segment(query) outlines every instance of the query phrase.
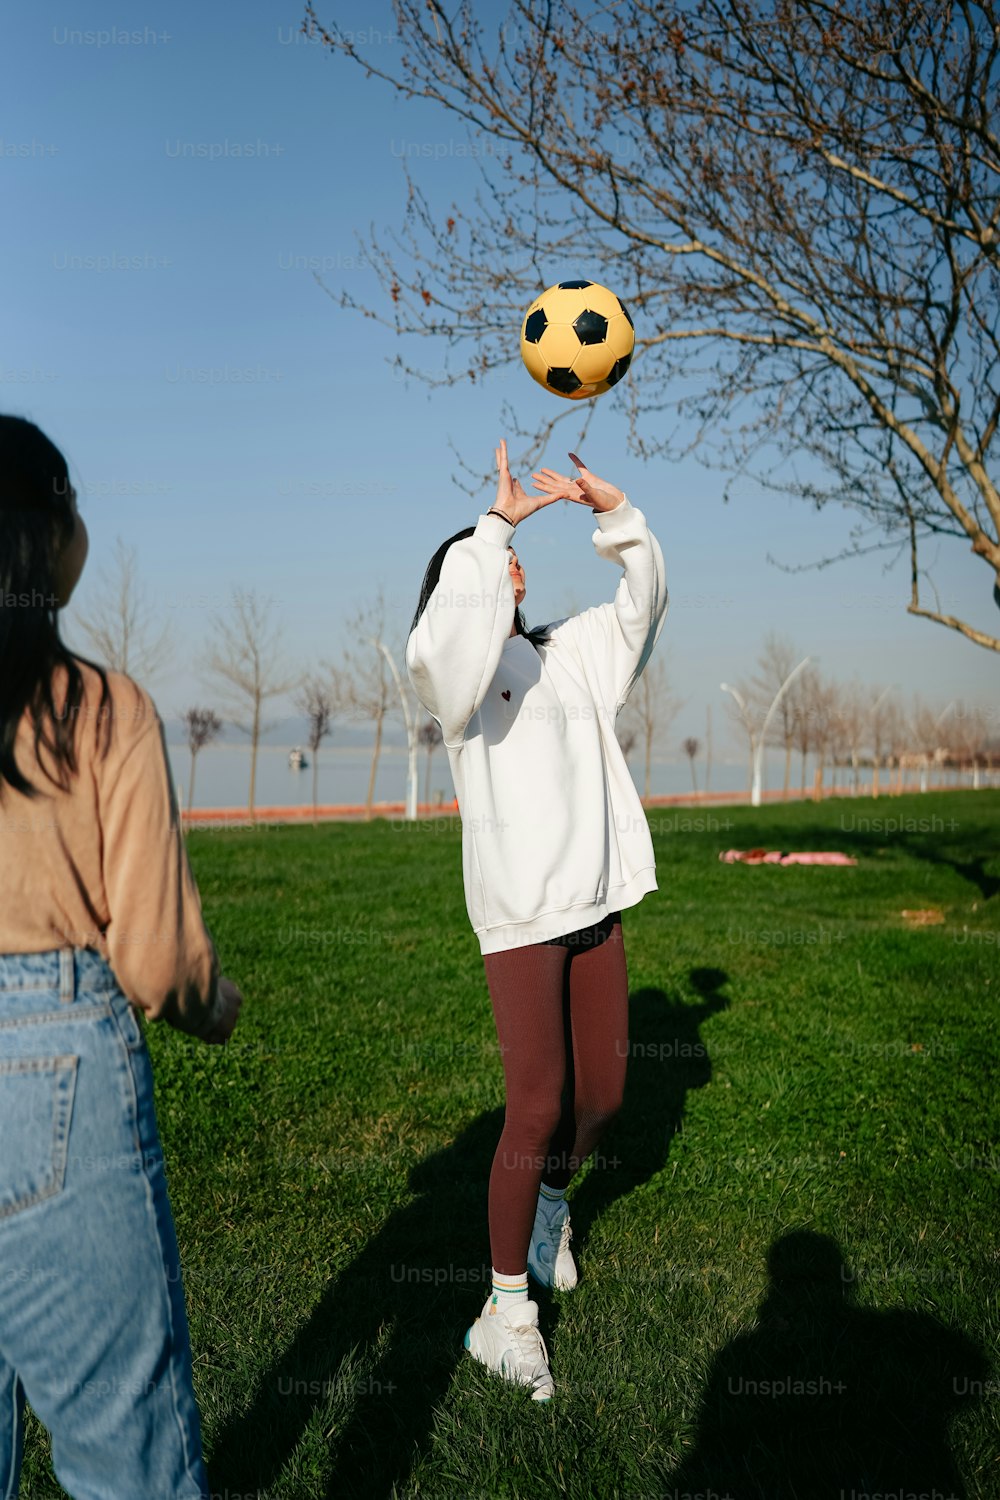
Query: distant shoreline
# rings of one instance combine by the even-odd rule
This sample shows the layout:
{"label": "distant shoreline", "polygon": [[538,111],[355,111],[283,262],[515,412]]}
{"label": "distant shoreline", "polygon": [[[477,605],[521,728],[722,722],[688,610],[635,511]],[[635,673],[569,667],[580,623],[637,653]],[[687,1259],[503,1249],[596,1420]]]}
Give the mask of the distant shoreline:
{"label": "distant shoreline", "polygon": [[[368,818],[366,804],[319,804],[314,811],[312,804],[289,806],[259,806],[251,818],[247,808],[199,808],[181,811],[182,824],[189,827],[203,826],[208,828],[245,827],[261,824],[295,824],[316,821],[364,821]],[[750,805],[748,794],[728,792],[690,793],[640,799],[645,809],[669,807],[709,808]],[[821,800],[836,798],[868,802],[921,792],[919,781],[908,782],[899,789],[880,790],[878,798],[873,797],[869,786],[855,794],[852,787],[824,787]],[[817,801],[812,790],[790,789],[786,798],[781,788],[762,791],[762,803]],[[442,804],[417,803],[417,819],[460,818],[453,800]],[[372,802],[372,818],[406,818],[406,802],[401,800]],[[929,781],[926,792],[974,792],[972,787]],[[978,790],[996,790],[989,785]]]}

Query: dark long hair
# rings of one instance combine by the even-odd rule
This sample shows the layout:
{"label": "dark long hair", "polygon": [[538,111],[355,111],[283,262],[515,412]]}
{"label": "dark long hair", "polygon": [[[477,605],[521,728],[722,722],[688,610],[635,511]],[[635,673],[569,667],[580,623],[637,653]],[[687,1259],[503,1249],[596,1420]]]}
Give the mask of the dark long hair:
{"label": "dark long hair", "polygon": [[[452,545],[473,535],[476,528],[468,527],[455,534],[442,543],[430,560],[425,573],[416,610],[410,629],[410,634],[415,630],[430,598],[437,587],[445,555]],[[548,633],[544,628],[528,629],[522,611],[516,607],[513,622],[517,633],[529,641],[535,648],[548,643]]]}
{"label": "dark long hair", "polygon": [[[62,642],[58,627],[56,582],[58,558],[74,532],[73,494],[64,457],[36,425],[22,418],[0,415],[0,799],[7,785],[31,797],[38,791],[20,770],[15,759],[16,734],[26,709],[33,716],[35,755],[44,747],[56,771],[43,770],[54,784],[66,790],[78,768],[75,731],[86,687],[79,663]],[[100,716],[103,721],[105,749],[110,737],[109,687],[105,673],[93,663],[85,662],[100,674],[102,685]],[[57,705],[52,683],[59,667],[65,672],[66,689]]]}

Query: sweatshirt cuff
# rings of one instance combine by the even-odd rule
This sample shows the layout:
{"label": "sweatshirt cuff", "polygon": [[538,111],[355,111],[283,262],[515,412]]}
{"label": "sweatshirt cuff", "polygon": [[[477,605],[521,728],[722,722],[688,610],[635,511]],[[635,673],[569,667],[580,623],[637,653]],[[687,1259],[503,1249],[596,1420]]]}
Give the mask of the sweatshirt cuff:
{"label": "sweatshirt cuff", "polygon": [[475,532],[476,538],[501,548],[506,548],[514,531],[515,527],[496,515],[483,514],[479,517]]}
{"label": "sweatshirt cuff", "polygon": [[595,520],[602,531],[612,529],[624,519],[633,513],[635,508],[631,505],[626,495],[620,503],[611,510],[595,513]]}

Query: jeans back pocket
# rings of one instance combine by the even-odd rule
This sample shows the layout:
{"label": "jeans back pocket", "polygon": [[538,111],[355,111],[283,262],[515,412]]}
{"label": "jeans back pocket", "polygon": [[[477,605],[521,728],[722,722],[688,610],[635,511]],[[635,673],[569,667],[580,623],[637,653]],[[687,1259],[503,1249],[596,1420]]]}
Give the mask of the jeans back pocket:
{"label": "jeans back pocket", "polygon": [[52,1057],[0,1059],[0,1221],[62,1190],[65,1176],[69,1133],[75,1092],[78,1058],[72,1054]]}

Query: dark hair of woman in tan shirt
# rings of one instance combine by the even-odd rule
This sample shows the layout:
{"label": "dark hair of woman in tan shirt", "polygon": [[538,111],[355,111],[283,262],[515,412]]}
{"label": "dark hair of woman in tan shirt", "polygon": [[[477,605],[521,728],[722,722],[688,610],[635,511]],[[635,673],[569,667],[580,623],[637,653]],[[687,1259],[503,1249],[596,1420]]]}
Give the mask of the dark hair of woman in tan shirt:
{"label": "dark hair of woman in tan shirt", "polygon": [[54,1472],[69,1496],[120,1500],[125,1496],[208,1497],[180,1265],[154,1107],[149,1056],[138,1014],[219,1045],[231,1036],[242,1003],[239,989],[221,975],[189,866],[159,716],[147,692],[123,674],[104,670],[66,648],[58,624],[88,557],[88,535],[63,456],[37,426],[21,418],[0,415],[0,1266],[0,1495],[17,1496],[23,1444],[23,1412],[27,1401],[50,1433]]}

